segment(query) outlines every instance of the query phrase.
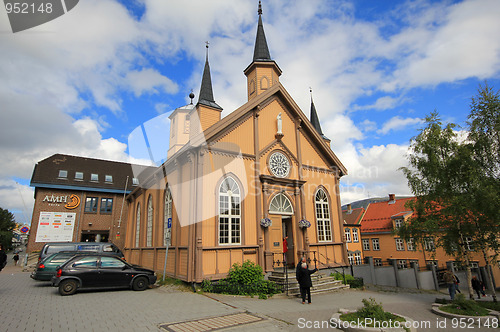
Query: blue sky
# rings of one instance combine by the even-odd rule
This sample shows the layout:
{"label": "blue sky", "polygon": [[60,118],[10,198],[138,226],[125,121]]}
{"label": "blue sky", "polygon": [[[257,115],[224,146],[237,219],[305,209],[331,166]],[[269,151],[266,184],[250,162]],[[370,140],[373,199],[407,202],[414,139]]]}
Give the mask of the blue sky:
{"label": "blue sky", "polygon": [[[205,56],[205,41],[210,41],[210,61],[215,101],[224,108],[223,117],[246,102],[246,81],[243,70],[251,63],[257,23],[257,0],[212,1],[192,0],[181,1],[151,0],[120,1],[108,0],[81,0],[74,9],[57,19],[37,27],[13,35],[4,8],[0,9],[0,150],[0,206],[15,212],[19,222],[30,221],[34,190],[28,185],[35,163],[55,153],[63,153],[128,162],[128,136],[136,128],[147,121],[188,103],[191,89],[198,96]],[[411,137],[416,136],[425,116],[436,109],[444,120],[464,124],[468,114],[470,99],[485,80],[496,89],[500,89],[500,0],[433,1],[429,0],[313,0],[309,1],[263,0],[263,22],[271,55],[283,71],[280,81],[305,113],[309,116],[311,86],[315,104],[325,135],[332,139],[332,148],[350,172],[342,180],[341,203],[390,194],[410,195],[406,181],[397,168],[406,165],[405,154]]]}

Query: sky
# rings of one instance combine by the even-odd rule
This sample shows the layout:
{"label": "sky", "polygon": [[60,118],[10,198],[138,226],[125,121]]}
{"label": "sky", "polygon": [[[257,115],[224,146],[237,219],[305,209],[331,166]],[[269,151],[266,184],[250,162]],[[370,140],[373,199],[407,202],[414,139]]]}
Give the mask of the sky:
{"label": "sky", "polygon": [[[225,116],[247,101],[245,69],[252,61],[258,16],[256,0],[180,0],[81,0],[76,7],[57,19],[24,31],[12,33],[4,6],[0,7],[0,170],[0,206],[14,213],[18,223],[31,223],[34,189],[29,184],[35,164],[55,153],[60,153],[129,162],[128,137],[139,125],[188,103],[191,90],[198,96],[205,57],[205,41],[210,43],[209,55],[214,96]],[[411,138],[417,135],[426,115],[437,110],[445,123],[452,122],[464,126],[469,112],[470,100],[485,81],[496,90],[500,89],[500,0],[307,0],[264,0],[262,19],[271,56],[283,71],[280,81],[308,117],[310,108],[310,87],[324,134],[332,140],[331,148],[348,170],[348,175],[341,178],[341,204],[371,197],[384,197],[391,193],[398,195],[412,195],[399,168],[407,165],[407,153]]]}

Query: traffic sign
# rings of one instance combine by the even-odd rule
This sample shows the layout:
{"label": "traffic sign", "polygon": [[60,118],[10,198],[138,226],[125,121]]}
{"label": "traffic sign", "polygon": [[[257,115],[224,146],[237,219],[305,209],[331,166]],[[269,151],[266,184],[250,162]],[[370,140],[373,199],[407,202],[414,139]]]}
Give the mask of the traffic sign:
{"label": "traffic sign", "polygon": [[20,232],[23,233],[27,233],[29,230],[30,229],[26,226],[25,226],[21,228]]}
{"label": "traffic sign", "polygon": [[168,218],[167,224],[167,228],[170,229],[171,229],[172,225],[172,218]]}

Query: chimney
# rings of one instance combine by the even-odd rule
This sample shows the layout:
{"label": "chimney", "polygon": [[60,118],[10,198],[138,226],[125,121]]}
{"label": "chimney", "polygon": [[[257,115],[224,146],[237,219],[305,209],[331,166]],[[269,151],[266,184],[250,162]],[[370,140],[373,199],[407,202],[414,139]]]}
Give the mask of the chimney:
{"label": "chimney", "polygon": [[395,194],[389,194],[389,203],[394,203],[396,199],[395,198]]}
{"label": "chimney", "polygon": [[352,208],[351,204],[347,204],[347,214],[351,214],[352,212]]}

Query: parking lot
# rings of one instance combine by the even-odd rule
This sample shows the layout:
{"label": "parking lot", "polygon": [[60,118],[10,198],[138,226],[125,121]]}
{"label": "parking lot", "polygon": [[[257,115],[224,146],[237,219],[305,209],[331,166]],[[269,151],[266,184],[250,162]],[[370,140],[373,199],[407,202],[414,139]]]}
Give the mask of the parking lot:
{"label": "parking lot", "polygon": [[[20,267],[7,266],[0,274],[0,331],[7,331],[184,331],[195,331],[194,324],[212,324],[212,329],[226,322],[228,327],[232,318],[238,324],[225,330],[250,331],[274,331],[323,330],[314,328],[308,329],[309,324],[326,321],[340,308],[352,309],[361,306],[361,299],[371,297],[382,303],[385,309],[411,317],[419,322],[429,322],[431,328],[419,329],[427,331],[456,331],[449,322],[445,328],[437,328],[436,324],[445,320],[430,312],[430,306],[436,297],[447,297],[438,293],[364,291],[348,290],[330,294],[313,295],[313,303],[309,305],[302,305],[299,299],[279,295],[267,300],[255,298],[213,294],[197,294],[171,286],[158,287],[139,292],[130,290],[108,291],[83,291],[71,296],[60,296],[56,288],[51,286],[49,282],[38,282],[31,279],[28,272],[22,272]],[[189,323],[176,324],[174,323],[190,321]],[[211,321],[204,318],[214,317]],[[333,332],[337,329],[327,328]]]}

